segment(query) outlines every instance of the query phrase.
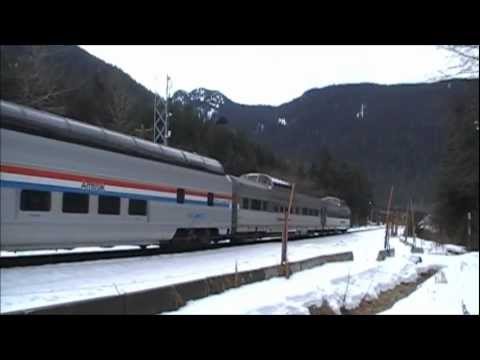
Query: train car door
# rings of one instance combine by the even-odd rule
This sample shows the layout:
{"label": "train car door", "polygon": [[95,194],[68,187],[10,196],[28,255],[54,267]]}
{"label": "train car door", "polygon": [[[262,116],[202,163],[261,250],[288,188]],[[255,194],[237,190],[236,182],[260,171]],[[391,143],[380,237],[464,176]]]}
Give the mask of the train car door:
{"label": "train car door", "polygon": [[320,212],[321,218],[322,230],[324,230],[326,226],[326,214],[327,212],[325,207],[322,207]]}
{"label": "train car door", "polygon": [[232,200],[232,207],[231,212],[232,216],[231,225],[231,233],[234,234],[237,232],[238,218],[238,199],[236,195],[234,194],[233,193]]}

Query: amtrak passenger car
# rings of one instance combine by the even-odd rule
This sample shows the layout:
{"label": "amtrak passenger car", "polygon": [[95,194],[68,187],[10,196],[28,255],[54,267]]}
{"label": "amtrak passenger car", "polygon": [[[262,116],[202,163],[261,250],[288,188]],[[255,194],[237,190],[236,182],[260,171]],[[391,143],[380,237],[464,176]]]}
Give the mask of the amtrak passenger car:
{"label": "amtrak passenger car", "polygon": [[2,101],[1,108],[1,250],[60,248],[71,248],[81,246],[143,245],[156,244],[176,238],[184,241],[203,240],[227,233],[230,227],[232,186],[221,165],[217,161],[64,118]]}
{"label": "amtrak passenger car", "polygon": [[[226,175],[219,161],[140,139],[8,102],[0,101],[1,126],[0,130],[1,154],[0,170],[1,228],[0,249],[11,251],[99,246],[134,245],[142,246],[167,244],[182,247],[201,245],[225,238],[239,240],[281,233],[284,212],[288,205],[291,184],[264,174],[248,174],[238,177]],[[346,231],[350,225],[350,209],[338,198],[318,198],[302,194],[296,194],[289,221],[289,231],[300,234],[330,231]]]}
{"label": "amtrak passenger car", "polygon": [[[233,191],[232,230],[238,236],[250,234],[255,236],[281,233],[284,222],[284,215],[288,208],[291,184],[279,179],[274,178],[266,174],[247,174],[240,177],[232,177]],[[319,198],[295,192],[289,216],[289,232],[299,235],[303,235],[322,232],[345,231],[350,227],[350,210],[341,200],[333,197]]]}

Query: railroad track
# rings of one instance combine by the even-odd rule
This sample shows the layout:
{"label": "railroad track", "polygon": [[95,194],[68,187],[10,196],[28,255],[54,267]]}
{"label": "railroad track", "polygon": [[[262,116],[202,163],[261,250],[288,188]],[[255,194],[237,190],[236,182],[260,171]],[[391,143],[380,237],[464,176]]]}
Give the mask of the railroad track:
{"label": "railroad track", "polygon": [[[210,250],[230,247],[251,245],[260,242],[252,240],[240,243],[220,243],[202,247],[187,249],[172,249],[164,248],[142,249],[120,250],[111,250],[84,252],[68,253],[56,254],[56,253],[40,255],[14,256],[0,257],[0,268],[6,268],[34,266],[53,264],[68,263],[91,261],[115,259],[153,256],[157,255],[176,254]],[[261,243],[266,243],[279,241],[279,239],[263,240]]]}
{"label": "railroad track", "polygon": [[0,268],[5,268],[33,266],[52,264],[66,263],[90,261],[127,258],[141,257],[168,254],[180,253],[218,248],[223,247],[218,244],[213,244],[210,246],[202,249],[180,250],[173,250],[161,248],[147,249],[117,250],[112,250],[70,253],[37,255],[17,256],[0,257]]}
{"label": "railroad track", "polygon": [[[56,253],[39,255],[13,256],[4,256],[0,257],[0,268],[6,268],[34,266],[53,264],[67,263],[91,261],[115,259],[141,257],[160,255],[185,253],[197,251],[202,251],[239,246],[246,246],[256,244],[279,242],[281,237],[258,241],[257,239],[248,240],[238,243],[221,243],[211,244],[205,247],[184,250],[164,248],[143,249],[121,250],[112,250],[85,252],[67,253],[60,254]],[[318,234],[310,236],[301,236],[289,238],[289,241],[295,241],[318,237],[335,235],[334,234]],[[358,231],[367,231],[373,229],[357,230]],[[352,233],[348,231],[346,234]]]}

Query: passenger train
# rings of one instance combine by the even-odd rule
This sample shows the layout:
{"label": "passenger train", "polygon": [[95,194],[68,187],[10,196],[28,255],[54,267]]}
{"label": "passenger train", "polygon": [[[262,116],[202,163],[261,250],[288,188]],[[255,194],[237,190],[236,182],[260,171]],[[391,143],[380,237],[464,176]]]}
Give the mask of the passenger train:
{"label": "passenger train", "polygon": [[[1,127],[0,140],[1,250],[12,251],[102,246],[133,245],[144,247],[150,245],[168,245],[178,247],[196,246],[228,238],[235,242],[281,234],[284,213],[288,207],[290,184],[265,174],[248,174],[238,177],[226,174],[221,164],[213,159],[69,119],[9,102],[0,100]],[[346,231],[350,226],[350,210],[342,200],[333,197],[321,198],[296,193],[289,217],[289,232],[299,235],[330,231]]]}

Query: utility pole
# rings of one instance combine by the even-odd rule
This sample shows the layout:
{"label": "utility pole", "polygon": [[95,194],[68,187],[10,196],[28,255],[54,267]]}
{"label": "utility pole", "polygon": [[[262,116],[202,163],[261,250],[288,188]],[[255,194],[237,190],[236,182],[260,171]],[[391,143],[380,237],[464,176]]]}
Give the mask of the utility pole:
{"label": "utility pole", "polygon": [[369,223],[373,223],[373,202],[371,201],[369,201],[369,205],[370,209],[369,218],[367,221],[367,226],[371,224]]}
{"label": "utility pole", "polygon": [[411,204],[411,208],[412,224],[412,229],[413,243],[414,245],[412,246],[416,247],[416,238],[415,227],[416,229],[415,215],[413,202],[414,201],[410,200]]}
{"label": "utility pole", "polygon": [[408,201],[406,207],[406,212],[404,215],[405,222],[404,235],[405,236],[404,241],[406,245],[408,243],[409,225],[409,218],[410,220],[409,211],[409,207],[410,205]]}
{"label": "utility pole", "polygon": [[159,144],[168,145],[168,138],[170,137],[171,133],[168,128],[169,123],[168,122],[169,118],[168,107],[169,92],[171,83],[170,78],[167,74],[166,90],[165,99],[163,109],[163,115],[161,110],[162,100],[158,93],[155,94],[154,103],[154,124],[153,128],[154,130],[154,134],[153,143]]}
{"label": "utility pole", "polygon": [[392,186],[390,191],[390,195],[388,201],[385,222],[386,225],[385,230],[384,249],[379,251],[377,258],[377,261],[383,261],[387,257],[394,257],[394,249],[390,247],[390,242],[389,242],[391,234],[391,230],[393,227],[393,219],[392,219],[394,215],[393,210],[391,215],[392,202],[394,186]]}
{"label": "utility pole", "polygon": [[472,246],[473,249],[473,245],[471,239],[471,235],[472,231],[471,228],[472,228],[471,224],[472,216],[470,210],[467,214],[467,218],[468,222],[467,226],[468,242],[468,246]]}
{"label": "utility pole", "polygon": [[386,225],[385,240],[384,245],[384,249],[387,251],[391,250],[390,249],[390,245],[389,240],[390,236],[389,231],[391,226],[390,221],[390,210],[392,199],[394,188],[392,185],[388,202],[386,217],[386,221],[385,219]]}
{"label": "utility pole", "polygon": [[284,222],[282,234],[282,245],[281,260],[281,264],[284,269],[285,275],[288,279],[289,275],[288,260],[287,255],[288,233],[288,221],[291,210],[294,197],[295,188],[295,184],[292,184],[290,191],[288,207],[285,211],[284,216]]}

